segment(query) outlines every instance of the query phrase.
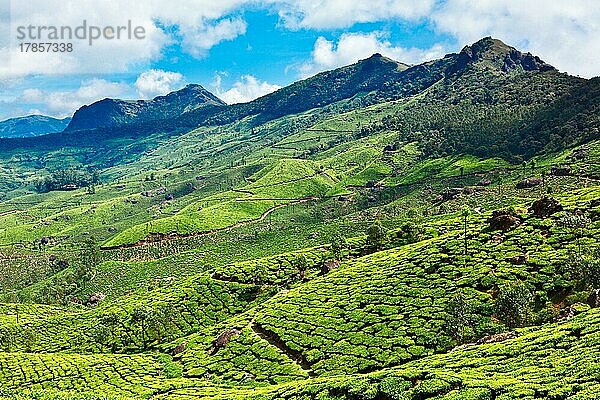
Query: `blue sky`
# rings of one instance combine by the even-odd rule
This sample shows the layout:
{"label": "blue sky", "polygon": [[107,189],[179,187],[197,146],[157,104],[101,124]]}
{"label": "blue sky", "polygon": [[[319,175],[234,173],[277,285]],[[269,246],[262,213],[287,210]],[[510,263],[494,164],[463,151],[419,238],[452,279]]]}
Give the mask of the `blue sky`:
{"label": "blue sky", "polygon": [[[588,77],[600,74],[600,5],[594,0],[531,0],[525,2],[521,0],[251,0],[117,0],[100,2],[93,0],[0,0],[0,58],[10,61],[0,65],[0,119],[35,113],[62,117],[71,115],[79,107],[106,97],[134,99],[149,98],[179,89],[188,83],[199,83],[230,103],[247,101],[319,72],[355,62],[377,52],[406,63],[415,64],[454,52],[484,36],[492,35],[523,50],[533,52],[563,71]],[[72,53],[32,54],[18,51],[17,26],[79,26],[83,20],[100,27],[117,26],[131,20],[134,26],[144,26],[146,34],[143,40],[108,40],[101,38],[91,46],[74,39]]]}

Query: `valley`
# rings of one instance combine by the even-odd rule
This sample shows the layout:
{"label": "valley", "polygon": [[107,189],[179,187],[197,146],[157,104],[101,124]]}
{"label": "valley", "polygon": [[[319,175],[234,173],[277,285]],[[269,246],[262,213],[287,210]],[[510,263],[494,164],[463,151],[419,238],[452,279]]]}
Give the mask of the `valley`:
{"label": "valley", "polygon": [[133,103],[107,99],[77,112],[67,129],[38,138],[0,139],[0,399],[182,399],[331,400],[386,399],[500,400],[541,398],[578,400],[600,398],[600,135],[600,80],[579,78],[560,72],[530,53],[522,53],[496,39],[485,38],[439,60],[411,66],[376,55],[349,66],[317,75],[250,102],[228,106],[197,84],[154,100]]}

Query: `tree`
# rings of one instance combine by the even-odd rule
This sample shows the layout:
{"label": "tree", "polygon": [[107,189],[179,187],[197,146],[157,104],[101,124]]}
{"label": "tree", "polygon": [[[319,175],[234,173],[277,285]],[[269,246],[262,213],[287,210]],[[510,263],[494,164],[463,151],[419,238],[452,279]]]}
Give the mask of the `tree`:
{"label": "tree", "polygon": [[505,284],[500,289],[495,303],[496,313],[497,317],[509,328],[521,327],[527,324],[531,311],[533,296],[525,284],[520,281]]}
{"label": "tree", "polygon": [[446,310],[448,317],[446,323],[446,327],[449,333],[457,343],[462,344],[469,338],[473,336],[474,332],[474,326],[477,320],[477,317],[474,311],[474,308],[465,294],[459,292],[448,303]]}
{"label": "tree", "polygon": [[574,258],[574,259],[567,261],[565,266],[567,271],[572,274],[573,278],[579,281],[582,287],[600,288],[600,249],[595,249],[595,250]]}
{"label": "tree", "polygon": [[378,250],[382,248],[385,243],[387,238],[386,235],[386,231],[379,220],[376,220],[367,230],[367,245],[373,249]]}
{"label": "tree", "polygon": [[336,260],[340,261],[343,255],[343,251],[346,245],[346,240],[341,234],[337,233],[333,237],[331,245],[331,250],[333,254],[335,260]]}
{"label": "tree", "polygon": [[591,220],[581,212],[574,213],[564,213],[558,221],[558,225],[570,231],[574,235],[576,236],[577,254],[581,259],[582,255],[582,240],[586,230],[591,223]]}
{"label": "tree", "polygon": [[150,337],[150,329],[153,325],[153,323],[156,318],[156,316],[153,310],[145,306],[139,306],[133,309],[130,319],[131,325],[138,328],[139,330],[142,341],[143,349],[147,349]]}
{"label": "tree", "polygon": [[464,208],[461,213],[462,217],[463,217],[464,233],[464,252],[465,262],[466,264],[466,259],[468,252],[468,240],[467,236],[468,226],[468,219],[471,215],[471,211],[468,208]]}

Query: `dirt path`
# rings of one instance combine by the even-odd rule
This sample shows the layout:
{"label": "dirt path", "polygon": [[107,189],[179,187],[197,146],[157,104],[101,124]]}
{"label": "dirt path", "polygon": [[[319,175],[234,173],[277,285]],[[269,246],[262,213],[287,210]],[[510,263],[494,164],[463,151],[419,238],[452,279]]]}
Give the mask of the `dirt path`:
{"label": "dirt path", "polygon": [[100,248],[105,251],[112,250],[125,249],[139,247],[149,244],[162,242],[166,242],[179,239],[186,238],[207,236],[215,233],[227,231],[243,226],[262,221],[268,217],[273,212],[281,208],[318,199],[317,197],[311,196],[305,198],[297,199],[288,203],[278,205],[271,208],[262,214],[259,218],[240,222],[230,226],[209,231],[186,234],[153,234],[145,239],[131,244],[125,244],[116,246],[102,247]]}

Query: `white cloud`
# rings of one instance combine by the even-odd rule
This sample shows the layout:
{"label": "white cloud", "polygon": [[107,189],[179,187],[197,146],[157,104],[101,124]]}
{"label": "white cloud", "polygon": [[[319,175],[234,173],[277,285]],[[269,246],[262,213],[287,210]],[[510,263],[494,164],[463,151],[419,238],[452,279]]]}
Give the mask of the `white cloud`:
{"label": "white cloud", "polygon": [[530,51],[563,71],[588,77],[600,74],[600,8],[595,1],[583,0],[564,1],[560,0],[448,0],[437,9],[432,18],[438,31],[453,35],[461,46],[476,41],[482,37],[490,35],[518,48]]}
{"label": "white cloud", "polygon": [[247,27],[246,23],[242,18],[238,18],[224,19],[216,22],[212,25],[202,22],[199,25],[186,27],[182,29],[184,37],[183,45],[187,52],[196,57],[204,57],[211,48],[224,41],[230,41],[241,35],[245,34]]}
{"label": "white cloud", "polygon": [[[240,17],[225,17],[250,1],[246,0],[189,0],[176,5],[162,0],[116,0],[111,2],[91,0],[64,0],[59,10],[54,2],[45,0],[11,1],[11,23],[8,31],[13,42],[10,47],[0,42],[0,59],[9,60],[0,64],[0,79],[39,74],[118,73],[145,66],[160,58],[164,47],[175,42],[181,43],[185,51],[199,57],[205,56],[210,48],[225,40],[230,40],[245,33],[247,23]],[[74,52],[64,53],[22,53],[18,45],[23,40],[17,40],[17,26],[68,26],[74,28],[81,26],[85,19],[88,26],[109,27],[126,26],[130,20],[133,28],[139,26],[144,28],[145,36],[144,40],[128,39],[99,39],[91,47],[86,40],[72,40]],[[0,32],[7,30],[6,21],[0,19]]]}
{"label": "white cloud", "polygon": [[426,50],[415,48],[408,49],[394,46],[385,38],[385,35],[379,32],[372,32],[370,33],[354,33],[342,34],[337,44],[323,37],[319,37],[316,41],[313,49],[311,61],[304,64],[300,69],[301,73],[304,77],[309,76],[324,70],[332,69],[357,62],[358,60],[367,58],[375,53],[379,53],[392,59],[409,64],[422,62],[440,57],[444,54],[444,49],[441,45],[437,44]]}
{"label": "white cloud", "polygon": [[226,91],[222,91],[221,86],[221,75],[217,75],[215,84],[217,96],[227,103],[230,104],[234,104],[247,102],[273,92],[281,88],[281,86],[258,80],[257,78],[251,75],[245,75],[240,78],[240,80],[234,83],[232,88]]}
{"label": "white cloud", "polygon": [[180,84],[183,78],[183,75],[179,73],[154,69],[141,73],[134,84],[140,97],[144,99],[152,98],[157,96],[164,95],[176,90],[176,85]]}
{"label": "white cloud", "polygon": [[[78,89],[71,91],[46,91],[38,89],[27,89],[23,91],[20,100],[24,103],[36,105],[36,112],[58,117],[63,117],[70,116],[79,108],[85,104],[89,104],[107,97],[120,97],[131,93],[128,85],[118,82],[112,82],[101,79],[91,79],[82,82]],[[43,112],[39,110],[43,108]]]}
{"label": "white cloud", "polygon": [[413,20],[426,16],[432,9],[435,4],[434,0],[333,0],[271,0],[276,5],[280,16],[285,26],[292,29],[305,28],[327,29],[332,28],[346,28],[358,23],[364,23],[400,19],[408,19]]}

